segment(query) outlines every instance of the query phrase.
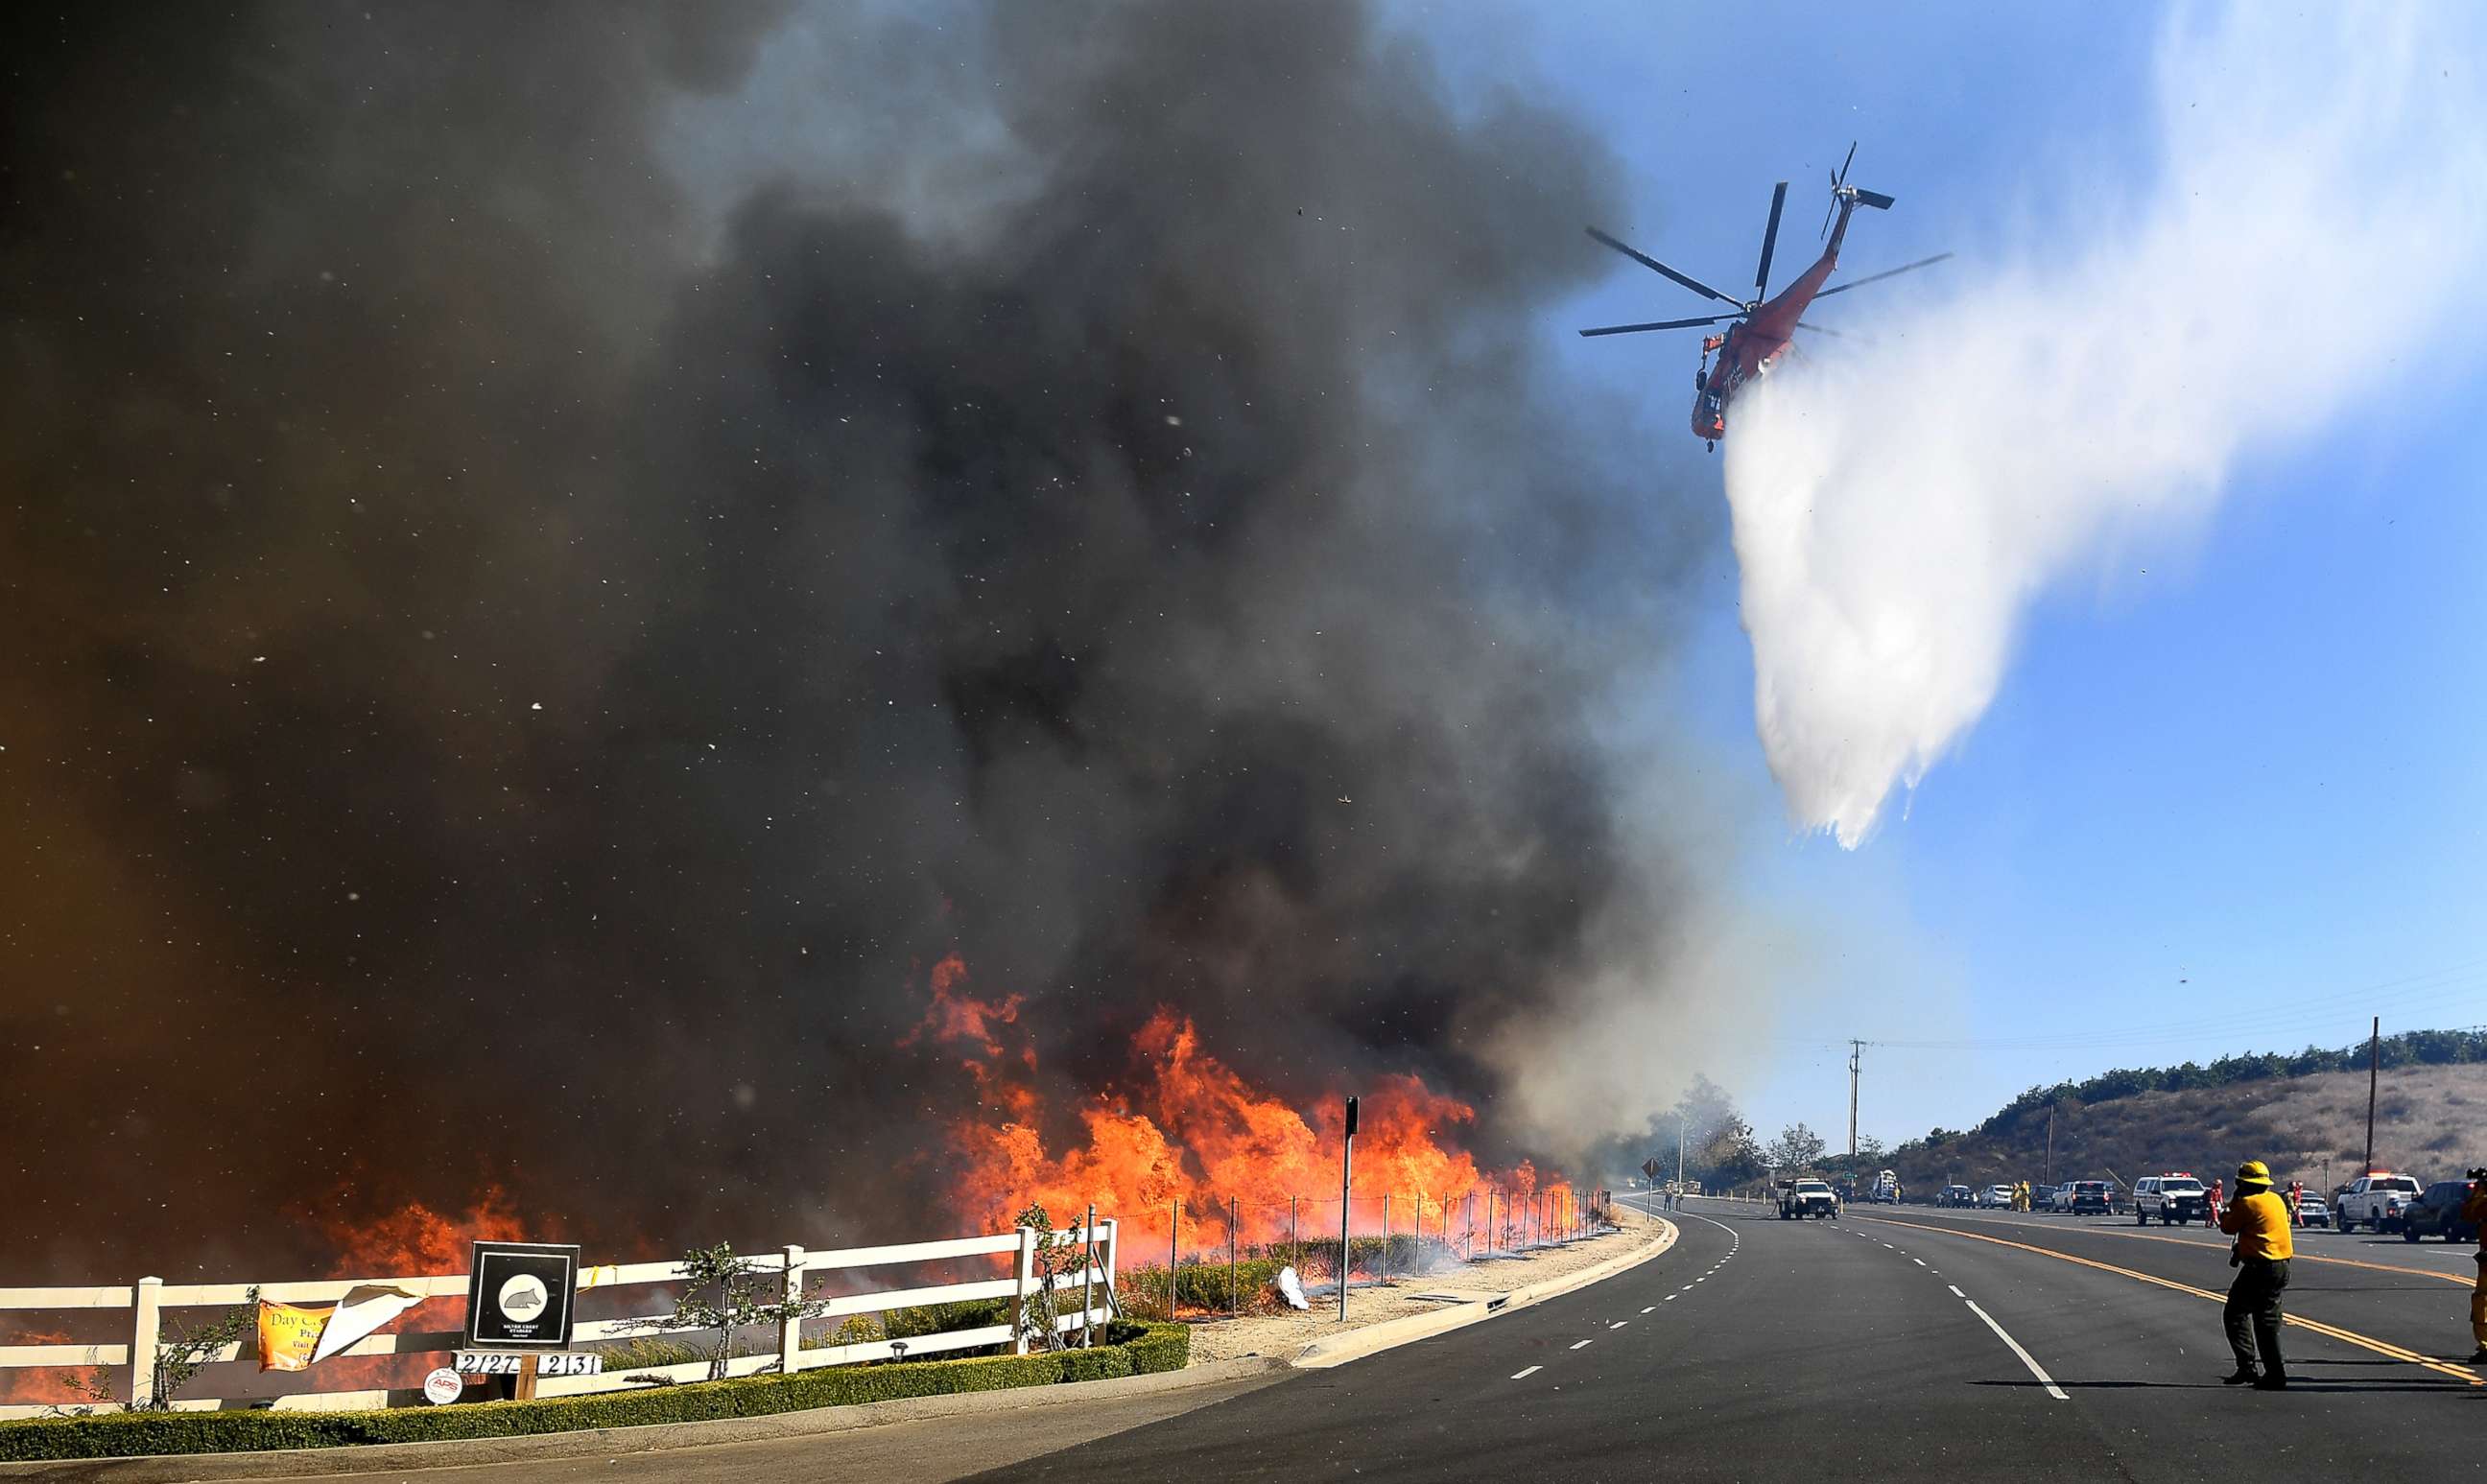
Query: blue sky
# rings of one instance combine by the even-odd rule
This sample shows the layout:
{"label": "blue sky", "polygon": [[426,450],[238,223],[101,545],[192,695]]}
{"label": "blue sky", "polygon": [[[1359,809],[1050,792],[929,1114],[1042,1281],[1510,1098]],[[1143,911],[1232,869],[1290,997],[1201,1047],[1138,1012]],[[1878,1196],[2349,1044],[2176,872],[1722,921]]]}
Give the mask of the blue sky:
{"label": "blue sky", "polygon": [[[1855,953],[1823,965],[1800,997],[1812,1007],[1761,1058],[1720,1069],[1765,1133],[1792,1120],[1845,1131],[1845,1040],[1976,1043],[1970,1048],[1869,1047],[1862,1128],[1888,1140],[1977,1120],[2025,1086],[2108,1068],[2356,1040],[2376,1009],[2388,1029],[2487,1023],[2487,911],[2481,911],[2487,654],[2487,466],[2473,424],[2487,379],[2459,349],[2309,342],[2302,353],[2360,365],[2422,354],[2426,377],[2240,462],[2207,524],[2154,534],[2057,585],[2030,611],[2003,686],[1984,719],[1855,854],[1760,809],[1746,825],[1744,888],[1777,910],[1855,932]],[[2089,210],[2095,188],[2143,190],[2157,172],[2153,66],[2158,13],[1926,5],[1869,12],[1793,6],[1719,7],[1696,25],[1678,8],[1581,5],[1528,20],[1495,6],[1406,6],[1462,90],[1546,78],[1612,142],[1636,198],[1616,233],[1724,289],[1748,281],[1772,182],[1794,181],[1777,281],[1797,271],[1822,211],[1821,179],[1853,138],[1862,141],[1854,179],[1901,197],[1898,210],[1858,220],[1845,261],[1857,272],[1956,247],[1966,255]],[[1618,260],[1614,272],[1547,323],[1565,372],[1650,400],[1650,482],[1718,491],[1719,464],[1678,431],[1697,349],[1691,334],[1579,342],[1574,325],[1697,312],[1696,299]],[[1737,624],[1737,575],[1722,534],[1704,583],[1702,627],[1677,691],[1648,701],[1690,723],[1756,798],[1772,788],[1753,727],[1751,653]],[[2309,296],[2390,291],[2393,265],[2379,262],[2367,285],[2306,285]],[[1870,324],[1874,310],[1860,293],[1837,322]],[[2286,249],[2240,237],[2240,254]]]}

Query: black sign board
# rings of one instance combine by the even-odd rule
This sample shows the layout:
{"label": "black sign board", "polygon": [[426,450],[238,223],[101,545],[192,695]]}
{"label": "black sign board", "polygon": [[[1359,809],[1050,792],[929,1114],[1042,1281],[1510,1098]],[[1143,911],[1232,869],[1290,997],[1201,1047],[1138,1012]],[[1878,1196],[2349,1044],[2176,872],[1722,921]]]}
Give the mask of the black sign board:
{"label": "black sign board", "polygon": [[1358,1099],[1353,1095],[1346,1099],[1344,1127],[1345,1136],[1352,1138],[1358,1131]]}
{"label": "black sign board", "polygon": [[473,1243],[464,1345],[470,1349],[557,1350],[571,1345],[580,1249],[574,1245],[477,1241]]}
{"label": "black sign board", "polygon": [[1641,1167],[1645,1175],[1653,1181],[1657,1179],[1660,1173],[1661,1167],[1654,1157],[1645,1161]]}

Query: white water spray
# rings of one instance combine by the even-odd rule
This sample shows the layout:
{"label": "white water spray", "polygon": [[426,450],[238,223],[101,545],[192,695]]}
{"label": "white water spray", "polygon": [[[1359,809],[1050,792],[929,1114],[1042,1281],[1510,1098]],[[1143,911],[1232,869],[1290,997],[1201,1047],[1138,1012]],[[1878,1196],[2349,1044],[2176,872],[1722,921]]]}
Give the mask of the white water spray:
{"label": "white water spray", "polygon": [[2053,206],[2072,226],[2019,263],[1946,264],[1930,299],[1874,315],[1874,341],[1797,362],[1737,401],[1724,468],[1755,664],[1757,728],[1794,817],[1854,848],[1869,835],[1895,786],[1912,786],[1983,714],[2002,678],[2021,615],[2034,595],[2126,534],[2206,518],[2241,450],[2323,434],[2344,409],[2375,404],[2396,373],[2468,363],[2487,288],[2487,31],[2474,12],[2361,7],[2305,17],[2242,5],[2209,26],[2172,27],[2157,58],[2158,182],[2124,207],[2085,182],[2061,182]]}

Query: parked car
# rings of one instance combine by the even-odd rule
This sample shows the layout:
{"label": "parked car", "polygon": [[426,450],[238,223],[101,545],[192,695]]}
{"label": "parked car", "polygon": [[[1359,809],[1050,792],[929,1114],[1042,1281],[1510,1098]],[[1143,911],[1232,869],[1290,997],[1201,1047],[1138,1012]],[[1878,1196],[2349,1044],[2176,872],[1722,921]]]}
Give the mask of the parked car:
{"label": "parked car", "polygon": [[2010,1209],[2013,1203],[2013,1188],[2008,1185],[1993,1185],[1980,1191],[1977,1203],[1982,1209]]}
{"label": "parked car", "polygon": [[2299,1217],[2304,1225],[2329,1227],[2332,1221],[2331,1210],[2328,1204],[2320,1195],[2306,1194],[2301,1197],[2298,1209]]}
{"label": "parked car", "polygon": [[2334,1208],[2334,1219],[2340,1232],[2352,1231],[2361,1224],[2378,1233],[2398,1230],[2404,1209],[2417,1198],[2423,1188],[2414,1176],[2383,1171],[2371,1171],[2348,1184]]}
{"label": "parked car", "polygon": [[2164,1226],[2208,1219],[2208,1192],[2199,1180],[2189,1173],[2171,1172],[2165,1174],[2140,1178],[2135,1184],[2135,1209],[2138,1225],[2145,1225],[2156,1216]]}
{"label": "parked car", "polygon": [[1946,1186],[1937,1194],[1936,1203],[1939,1207],[1971,1207],[1977,1203],[1976,1192],[1969,1186],[1955,1184]]}
{"label": "parked car", "polygon": [[2461,1210],[2472,1190],[2468,1181],[2444,1181],[2433,1184],[2402,1211],[2400,1228],[2406,1242],[2416,1243],[2425,1236],[2440,1235],[2447,1242],[2475,1242],[2479,1235],[2477,1225],[2461,1220]]}

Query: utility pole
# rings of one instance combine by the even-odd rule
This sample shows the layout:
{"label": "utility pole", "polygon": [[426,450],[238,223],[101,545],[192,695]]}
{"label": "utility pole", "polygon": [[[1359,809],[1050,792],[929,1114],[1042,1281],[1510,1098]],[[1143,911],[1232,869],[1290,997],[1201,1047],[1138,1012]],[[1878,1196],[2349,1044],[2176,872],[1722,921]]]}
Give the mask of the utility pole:
{"label": "utility pole", "polygon": [[1685,1189],[1685,1120],[1679,1115],[1678,1124],[1679,1139],[1676,1190],[1679,1200]]}
{"label": "utility pole", "polygon": [[2370,1083],[2363,1170],[2370,1171],[2374,1168],[2374,1128],[2380,1054],[2380,1016],[2373,1019],[2370,1034]]}
{"label": "utility pole", "polygon": [[1852,1052],[1849,1063],[1851,1081],[1851,1111],[1848,1149],[1852,1172],[1858,1150],[1858,1085],[1861,1067],[1861,1049],[1864,1044],[1861,1040],[1851,1039]]}
{"label": "utility pole", "polygon": [[2054,1106],[2050,1105],[2047,1134],[2044,1180],[2052,1186],[2053,1159],[2056,1109]]}

